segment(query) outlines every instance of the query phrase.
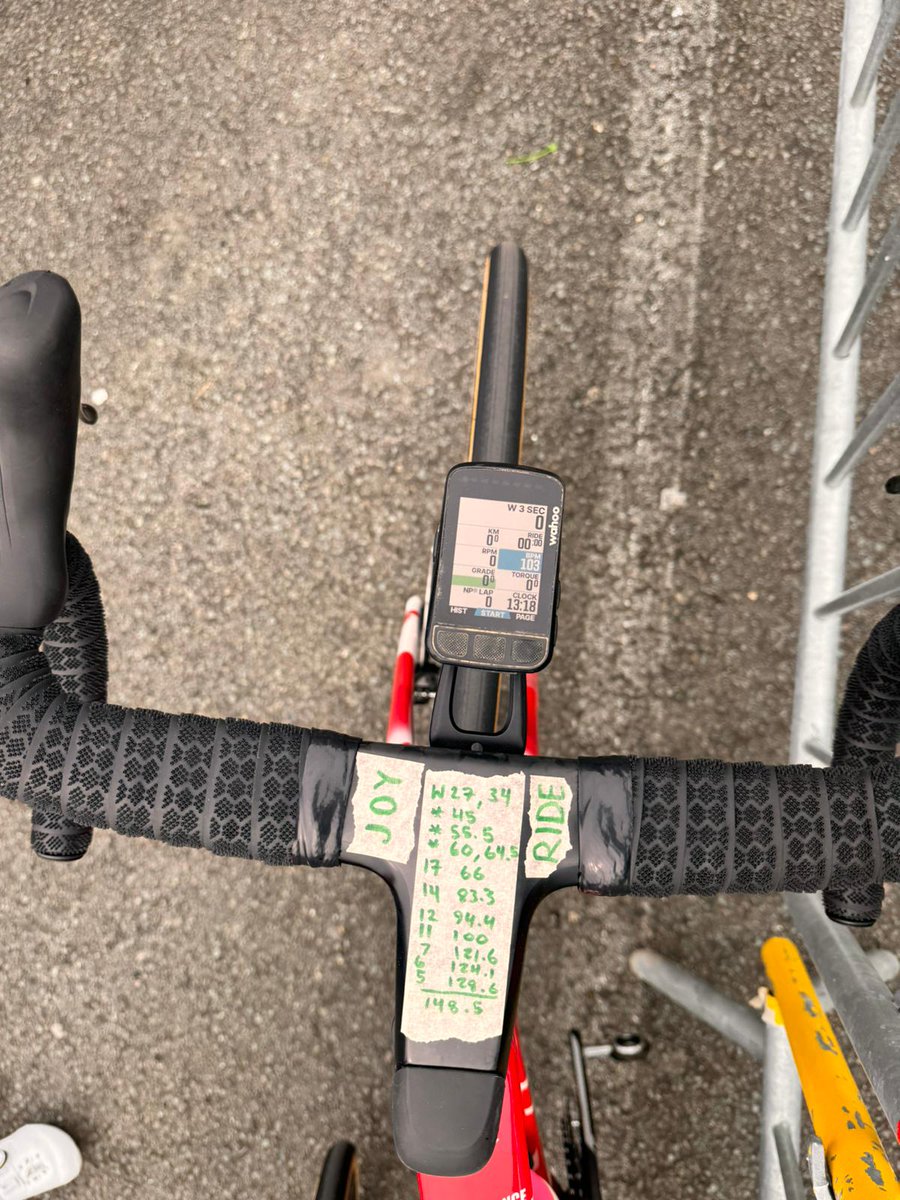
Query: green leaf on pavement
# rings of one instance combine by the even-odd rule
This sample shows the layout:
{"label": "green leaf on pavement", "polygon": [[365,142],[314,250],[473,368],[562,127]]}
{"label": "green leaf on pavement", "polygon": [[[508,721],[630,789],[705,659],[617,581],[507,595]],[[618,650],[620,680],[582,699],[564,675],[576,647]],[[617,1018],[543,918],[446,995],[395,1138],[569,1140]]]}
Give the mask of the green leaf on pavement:
{"label": "green leaf on pavement", "polygon": [[557,153],[559,148],[558,143],[552,142],[542,148],[532,152],[517,156],[507,157],[506,162],[507,166],[529,165],[546,157]]}

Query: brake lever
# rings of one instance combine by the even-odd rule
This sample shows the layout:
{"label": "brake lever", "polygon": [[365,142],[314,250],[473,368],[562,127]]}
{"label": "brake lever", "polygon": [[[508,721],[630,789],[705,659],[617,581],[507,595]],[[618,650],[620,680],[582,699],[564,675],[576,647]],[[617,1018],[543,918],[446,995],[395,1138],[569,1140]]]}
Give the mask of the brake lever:
{"label": "brake lever", "polygon": [[[75,293],[65,279],[50,272],[29,272],[0,287],[0,607],[0,632],[44,631],[62,612],[67,592],[66,528],[74,469],[80,405],[81,312]],[[73,824],[56,812],[33,812],[31,846],[40,857],[56,861],[71,861],[81,858],[90,844],[92,830]]]}

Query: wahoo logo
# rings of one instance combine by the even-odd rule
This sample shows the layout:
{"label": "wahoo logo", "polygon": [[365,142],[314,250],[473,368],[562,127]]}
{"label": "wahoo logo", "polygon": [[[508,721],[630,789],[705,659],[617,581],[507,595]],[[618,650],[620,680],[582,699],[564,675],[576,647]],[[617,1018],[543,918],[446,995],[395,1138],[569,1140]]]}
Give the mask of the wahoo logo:
{"label": "wahoo logo", "polygon": [[502,1200],[527,1200],[527,1190],[523,1188],[513,1192],[502,1198]]}
{"label": "wahoo logo", "polygon": [[561,516],[561,508],[558,506],[553,506],[549,529],[549,544],[554,547],[558,541]]}

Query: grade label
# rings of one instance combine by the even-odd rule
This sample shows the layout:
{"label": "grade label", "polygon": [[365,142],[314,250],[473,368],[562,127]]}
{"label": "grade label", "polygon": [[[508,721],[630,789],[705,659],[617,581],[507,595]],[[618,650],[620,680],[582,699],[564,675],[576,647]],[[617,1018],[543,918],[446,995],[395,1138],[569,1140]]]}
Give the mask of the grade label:
{"label": "grade label", "polygon": [[406,759],[396,759],[360,752],[356,759],[356,778],[350,802],[354,825],[354,837],[348,848],[350,852],[403,864],[408,863],[415,844],[415,821],[421,789],[424,764]]}
{"label": "grade label", "polygon": [[475,1043],[502,1035],[525,797],[525,774],[477,776],[455,771],[429,771],[425,773],[401,1028],[403,1035],[420,1044],[453,1038]]}

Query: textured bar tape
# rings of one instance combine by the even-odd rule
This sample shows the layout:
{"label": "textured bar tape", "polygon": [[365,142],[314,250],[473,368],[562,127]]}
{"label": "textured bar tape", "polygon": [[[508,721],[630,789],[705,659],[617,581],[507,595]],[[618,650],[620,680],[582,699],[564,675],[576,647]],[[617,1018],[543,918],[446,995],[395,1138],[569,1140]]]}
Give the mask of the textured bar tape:
{"label": "textured bar tape", "polygon": [[900,879],[900,772],[894,760],[870,772],[797,766],[773,767],[758,763],[729,764],[700,760],[680,764],[671,758],[631,760],[635,830],[631,869],[631,893],[650,896],[736,892],[817,891],[828,885],[844,888]]}
{"label": "textured bar tape", "polygon": [[[83,702],[90,701],[107,702],[108,650],[103,608],[99,586],[89,557],[73,534],[66,533],[66,559],[68,584],[63,612],[43,631],[43,651],[53,674],[65,692]],[[93,829],[69,821],[59,812],[37,805],[32,812],[31,845],[37,856],[49,861],[70,862],[79,860],[89,849]],[[26,776],[31,770],[27,762],[22,773]]]}
{"label": "textured bar tape", "polygon": [[[0,793],[86,826],[107,827],[126,835],[153,838],[178,846],[205,847],[217,855],[259,859],[273,865],[291,865],[299,861],[333,866],[356,748],[352,740],[281,725],[163,713],[81,701],[63,692],[39,649],[39,633],[0,636]],[[298,842],[301,801],[301,774],[313,814],[304,829],[303,857]]]}
{"label": "textured bar tape", "polygon": [[[870,770],[893,761],[900,732],[900,607],[895,607],[876,624],[858,655],[847,682],[835,729],[832,762],[834,766]],[[881,912],[884,888],[877,883],[845,889],[827,888],[823,899],[826,911],[833,919],[850,925],[867,926],[874,924]],[[875,799],[873,791],[870,797],[870,808],[874,807]]]}

